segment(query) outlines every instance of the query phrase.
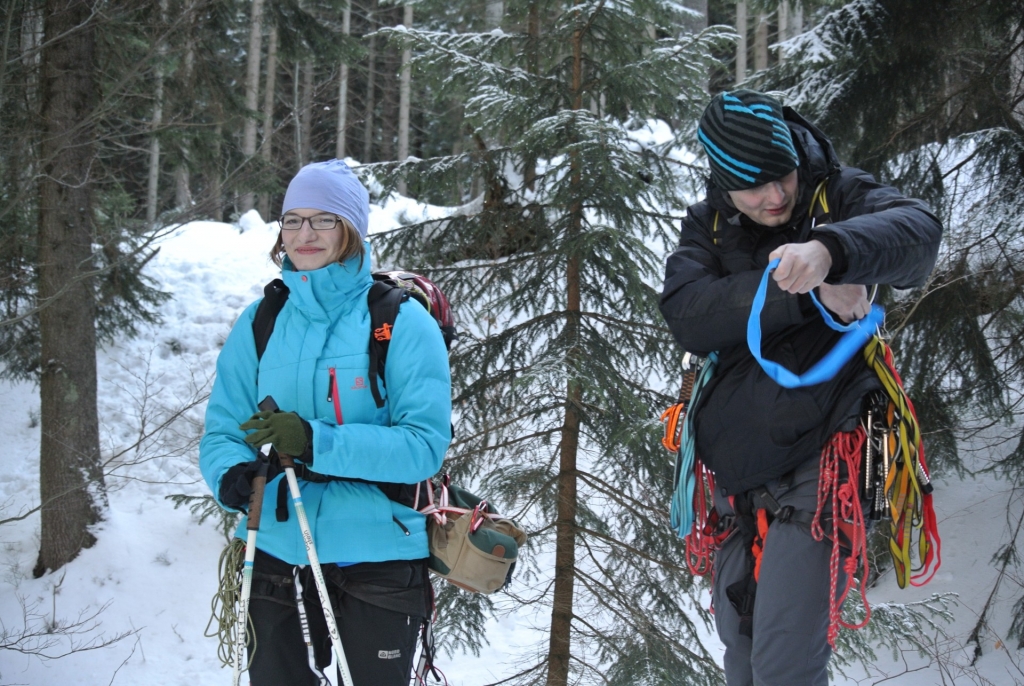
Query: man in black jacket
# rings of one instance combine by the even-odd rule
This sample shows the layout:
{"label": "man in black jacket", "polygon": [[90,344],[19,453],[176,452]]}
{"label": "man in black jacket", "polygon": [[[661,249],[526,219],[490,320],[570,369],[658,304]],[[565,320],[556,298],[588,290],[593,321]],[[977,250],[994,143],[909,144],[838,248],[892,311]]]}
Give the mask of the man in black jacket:
{"label": "man in black jacket", "polygon": [[741,90],[715,95],[701,119],[697,135],[708,156],[711,174],[705,199],[687,209],[678,248],[668,257],[660,310],[683,349],[701,356],[718,352],[718,370],[694,408],[696,453],[716,476],[715,508],[726,522],[760,509],[792,508],[793,516],[773,521],[765,538],[756,585],[749,538],[738,526],[716,552],[713,602],[718,632],[726,648],[724,663],[728,685],[827,685],[831,542],[812,540],[808,524],[816,508],[820,452],[834,433],[856,428],[865,396],[881,386],[861,355],[855,355],[831,381],[801,388],[785,389],[767,376],[747,347],[746,328],[755,292],[770,260],[781,259],[770,281],[761,317],[763,357],[801,375],[833,347],[841,335],[827,326],[811,301],[810,291],[839,319],[850,322],[869,313],[868,284],[888,284],[902,289],[923,285],[936,260],[943,227],[924,204],[878,182],[866,172],[840,164],[829,140],[818,129],[773,98],[753,91]]}

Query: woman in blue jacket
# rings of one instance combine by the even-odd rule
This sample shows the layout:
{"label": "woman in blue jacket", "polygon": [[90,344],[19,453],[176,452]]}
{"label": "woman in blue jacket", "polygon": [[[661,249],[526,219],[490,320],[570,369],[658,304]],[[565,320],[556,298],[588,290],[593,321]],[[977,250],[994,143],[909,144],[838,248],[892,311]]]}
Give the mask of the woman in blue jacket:
{"label": "woman in blue jacket", "polygon": [[[300,489],[334,608],[344,651],[356,686],[407,685],[419,628],[429,612],[428,548],[424,515],[387,497],[377,484],[415,484],[437,473],[450,440],[451,390],[446,348],[436,322],[419,303],[403,302],[393,328],[383,382],[384,406],[377,408],[368,385],[370,322],[367,295],[372,283],[367,243],[368,194],[344,162],[333,160],[304,166],[289,184],[283,205],[281,231],[271,254],[290,292],[261,358],[257,357],[252,325],[258,302],[249,306],[237,320],[218,358],[216,379],[207,408],[205,432],[199,451],[203,475],[222,507],[245,511],[257,469],[256,450],[269,443],[280,453],[296,457]],[[330,642],[293,506],[281,486],[283,473],[268,479],[257,542],[250,612],[256,644],[249,644],[252,686],[268,684],[318,684],[320,671],[332,660]],[[313,651],[307,649],[298,617],[303,608],[310,622]],[[258,403],[271,395],[281,411],[259,412]],[[245,519],[235,535],[245,540]]]}

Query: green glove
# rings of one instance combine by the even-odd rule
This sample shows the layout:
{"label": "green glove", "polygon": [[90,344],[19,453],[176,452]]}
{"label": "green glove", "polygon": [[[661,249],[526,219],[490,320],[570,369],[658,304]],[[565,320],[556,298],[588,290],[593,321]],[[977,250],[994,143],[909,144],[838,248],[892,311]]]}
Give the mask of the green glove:
{"label": "green glove", "polygon": [[246,442],[257,447],[270,443],[280,453],[308,463],[312,463],[312,453],[310,449],[312,441],[312,427],[294,412],[259,411],[238,427],[244,431],[255,430],[244,438]]}

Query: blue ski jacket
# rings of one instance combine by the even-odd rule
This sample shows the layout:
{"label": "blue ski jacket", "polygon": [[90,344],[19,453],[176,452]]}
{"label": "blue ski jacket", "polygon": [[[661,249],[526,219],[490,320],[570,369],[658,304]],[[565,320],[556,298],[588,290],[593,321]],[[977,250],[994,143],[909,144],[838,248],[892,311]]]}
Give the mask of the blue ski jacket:
{"label": "blue ski jacket", "polygon": [[[383,382],[384,408],[376,408],[368,383],[370,316],[366,297],[372,284],[368,243],[365,256],[311,271],[294,271],[286,259],[281,277],[291,292],[279,315],[262,359],[257,360],[252,324],[258,301],[249,306],[235,323],[218,358],[216,378],[207,408],[199,461],[203,477],[217,498],[221,479],[231,466],[256,459],[239,426],[256,412],[259,401],[271,394],[282,411],[293,411],[310,423],[313,431],[313,467],[318,474],[377,482],[415,483],[437,474],[451,438],[451,385],[447,352],[436,321],[418,302],[403,302],[393,328]],[[425,516],[388,499],[376,485],[354,481],[310,482],[298,480],[320,562],[343,563],[417,559],[428,556]],[[290,496],[287,521],[276,518],[278,481],[286,478],[283,473],[267,484],[256,547],[292,565],[309,562]],[[235,536],[246,539],[246,521],[243,517]]]}

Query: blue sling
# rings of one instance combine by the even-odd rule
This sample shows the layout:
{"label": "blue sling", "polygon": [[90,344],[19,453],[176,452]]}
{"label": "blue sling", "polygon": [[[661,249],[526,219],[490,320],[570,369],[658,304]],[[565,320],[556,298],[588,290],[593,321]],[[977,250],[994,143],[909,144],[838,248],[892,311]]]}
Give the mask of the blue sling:
{"label": "blue sling", "polygon": [[760,323],[760,316],[765,302],[769,275],[779,265],[779,259],[774,259],[766,268],[754,298],[747,326],[747,340],[750,351],[767,375],[785,388],[796,388],[821,383],[832,379],[853,355],[857,353],[871,337],[884,319],[884,308],[874,304],[866,318],[844,325],[836,321],[811,291],[810,296],[829,328],[845,333],[836,345],[809,370],[799,376],[777,363],[763,358],[761,354],[762,333]]}

